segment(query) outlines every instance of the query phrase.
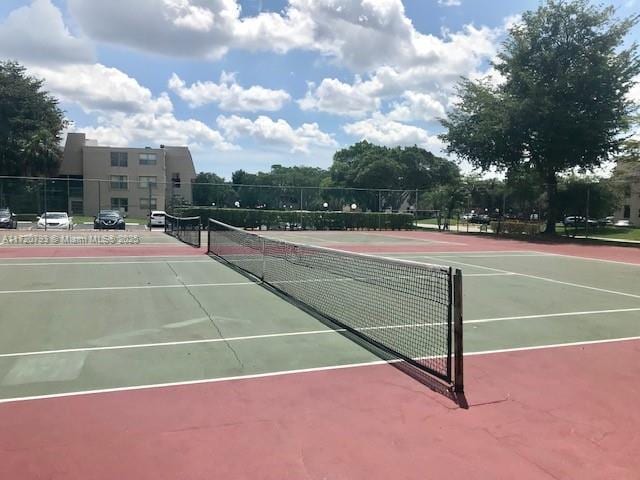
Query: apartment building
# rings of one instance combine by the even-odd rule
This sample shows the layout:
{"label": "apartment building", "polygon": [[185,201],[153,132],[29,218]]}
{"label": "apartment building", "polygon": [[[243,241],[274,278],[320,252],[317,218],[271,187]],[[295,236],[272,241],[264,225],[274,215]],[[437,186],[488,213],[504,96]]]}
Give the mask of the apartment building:
{"label": "apartment building", "polygon": [[640,184],[636,183],[628,186],[625,190],[624,193],[620,208],[616,211],[614,216],[616,220],[622,219],[629,220],[630,224],[634,226],[640,226]]}
{"label": "apartment building", "polygon": [[69,133],[66,140],[62,164],[58,175],[72,179],[69,197],[69,212],[73,214],[95,215],[100,209],[117,209],[131,217],[145,217],[150,210],[163,210],[172,205],[192,202],[192,182],[196,175],[191,155],[188,147],[175,147],[162,145],[158,148],[145,147],[141,148],[106,146],[99,146],[96,141],[87,139],[84,133]]}

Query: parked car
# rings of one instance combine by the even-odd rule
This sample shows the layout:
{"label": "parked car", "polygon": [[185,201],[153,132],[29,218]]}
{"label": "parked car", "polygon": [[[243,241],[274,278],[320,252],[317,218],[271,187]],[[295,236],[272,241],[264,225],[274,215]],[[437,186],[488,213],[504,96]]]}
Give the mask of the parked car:
{"label": "parked car", "polygon": [[597,220],[597,222],[599,226],[610,226],[614,224],[614,217],[612,216],[608,216]]}
{"label": "parked car", "polygon": [[112,229],[125,230],[125,222],[124,218],[120,212],[116,210],[101,210],[95,218],[94,221],[94,229]]}
{"label": "parked car", "polygon": [[73,228],[72,217],[69,217],[66,212],[46,212],[38,217],[37,226],[38,229],[44,229],[46,221],[46,229],[60,229],[69,230]]}
{"label": "parked car", "polygon": [[627,219],[621,219],[614,222],[614,226],[619,227],[630,227],[631,225],[629,220]]}
{"label": "parked car", "polygon": [[481,214],[483,215],[478,215],[473,219],[470,221],[473,223],[485,224],[489,224],[491,219],[490,220],[490,216],[486,214]]}
{"label": "parked car", "polygon": [[598,222],[591,218],[587,220],[585,217],[579,216],[568,216],[563,220],[564,226],[584,226],[586,222],[590,226],[597,226]]}
{"label": "parked car", "polygon": [[467,213],[463,214],[461,218],[466,221],[471,223],[477,218],[477,214],[470,212],[472,213]]}
{"label": "parked car", "polygon": [[0,208],[0,228],[17,229],[17,222],[16,215],[8,208]]}
{"label": "parked car", "polygon": [[162,211],[152,211],[150,215],[150,227],[159,226],[165,227],[165,218],[166,212]]}

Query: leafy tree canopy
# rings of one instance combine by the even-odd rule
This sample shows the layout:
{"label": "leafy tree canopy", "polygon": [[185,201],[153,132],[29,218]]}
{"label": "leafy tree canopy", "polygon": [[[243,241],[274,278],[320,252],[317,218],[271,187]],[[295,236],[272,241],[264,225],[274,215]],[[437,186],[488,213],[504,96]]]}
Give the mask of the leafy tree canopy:
{"label": "leafy tree canopy", "polygon": [[43,81],[29,76],[24,67],[15,62],[0,62],[0,175],[29,176],[54,175],[57,171],[61,158],[61,133],[66,124],[63,112],[58,106],[58,100],[42,89]]}
{"label": "leafy tree canopy", "polygon": [[630,124],[630,116],[636,107],[627,95],[640,71],[640,62],[635,44],[623,49],[624,37],[638,21],[638,16],[616,19],[614,7],[594,7],[586,0],[548,0],[536,10],[524,13],[521,21],[512,28],[494,66],[504,80],[499,84],[463,79],[459,85],[460,102],[442,122],[447,132],[440,137],[448,143],[448,151],[485,170],[493,167],[503,170],[532,170],[546,187],[548,204],[547,233],[554,233],[557,214],[557,190],[558,174],[577,168],[591,170],[617,151]]}
{"label": "leafy tree canopy", "polygon": [[374,145],[365,140],[335,153],[330,171],[332,182],[336,185],[355,188],[390,189],[410,190],[421,189],[429,189],[441,183],[447,183],[457,180],[460,175],[459,168],[451,161],[438,157],[427,151],[416,146],[404,148],[400,147],[392,148]]}

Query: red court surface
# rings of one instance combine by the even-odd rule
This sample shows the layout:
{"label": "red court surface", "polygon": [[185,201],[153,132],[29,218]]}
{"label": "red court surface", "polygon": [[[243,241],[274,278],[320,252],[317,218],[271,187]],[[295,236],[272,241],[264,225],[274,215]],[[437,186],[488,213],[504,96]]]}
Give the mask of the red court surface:
{"label": "red court surface", "polygon": [[7,403],[0,406],[0,478],[7,479],[261,479],[357,480],[362,479],[488,479],[595,479],[637,480],[640,476],[640,382],[640,340],[489,354],[466,357],[469,410],[462,409],[387,364],[202,384],[74,396]]}
{"label": "red court surface", "polygon": [[[451,233],[437,232],[399,231],[387,232],[370,232],[366,235],[386,237],[396,239],[416,240],[413,242],[384,244],[348,243],[331,243],[332,232],[315,232],[313,235],[326,234],[326,241],[323,245],[332,248],[361,253],[391,254],[398,253],[452,253],[514,251],[527,250],[554,254],[614,261],[635,264],[640,264],[640,248],[605,245],[582,244],[564,241],[552,242],[535,242],[476,235],[464,235]],[[32,246],[0,248],[0,259],[23,258],[77,257],[78,258],[122,256],[169,256],[200,255],[206,253],[206,244],[199,249],[186,245],[177,243],[164,245],[88,246]],[[291,240],[296,242],[296,232],[291,232]]]}
{"label": "red court surface", "polygon": [[[447,252],[457,253],[472,252],[513,251],[526,250],[572,256],[640,264],[640,248],[608,245],[589,244],[560,240],[556,242],[542,241],[528,241],[477,235],[469,235],[450,233],[434,232],[399,231],[397,232],[369,232],[368,235],[389,236],[393,238],[412,240],[425,243],[413,243],[409,245],[400,243],[387,245],[375,244],[327,243],[328,247],[355,252],[368,253],[414,253]],[[295,241],[295,235],[291,239]]]}

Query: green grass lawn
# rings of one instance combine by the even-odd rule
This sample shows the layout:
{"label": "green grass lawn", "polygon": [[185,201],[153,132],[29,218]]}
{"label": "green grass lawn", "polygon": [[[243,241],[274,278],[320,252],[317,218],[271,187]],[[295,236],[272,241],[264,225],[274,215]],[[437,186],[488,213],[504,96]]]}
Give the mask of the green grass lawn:
{"label": "green grass lawn", "polygon": [[[640,228],[630,227],[598,227],[593,229],[589,229],[589,237],[600,237],[604,238],[628,240],[640,241]],[[584,231],[582,230],[577,234],[584,235]]]}
{"label": "green grass lawn", "polygon": [[438,219],[436,218],[432,218],[430,219],[418,219],[416,223],[420,224],[424,224],[437,225],[438,221]]}

